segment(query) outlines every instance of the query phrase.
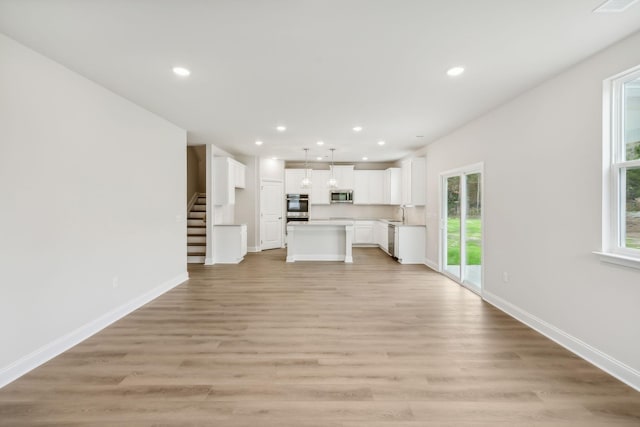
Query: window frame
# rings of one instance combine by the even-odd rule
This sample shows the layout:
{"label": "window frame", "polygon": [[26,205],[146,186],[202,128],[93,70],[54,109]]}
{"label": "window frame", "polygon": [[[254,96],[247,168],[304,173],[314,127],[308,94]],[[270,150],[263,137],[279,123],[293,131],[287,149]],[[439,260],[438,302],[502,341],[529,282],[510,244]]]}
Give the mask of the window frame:
{"label": "window frame", "polygon": [[624,85],[629,81],[640,79],[640,65],[604,81],[603,124],[603,220],[602,251],[596,253],[601,256],[601,260],[640,269],[640,249],[628,248],[623,245],[626,207],[626,180],[622,176],[622,172],[631,168],[640,167],[640,159],[634,160],[625,160],[626,146],[624,140]]}

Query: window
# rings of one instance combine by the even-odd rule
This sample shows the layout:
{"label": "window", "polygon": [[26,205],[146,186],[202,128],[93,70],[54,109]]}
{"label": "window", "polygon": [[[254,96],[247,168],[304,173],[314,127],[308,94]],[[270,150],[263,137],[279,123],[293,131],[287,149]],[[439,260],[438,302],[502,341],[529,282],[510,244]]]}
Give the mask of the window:
{"label": "window", "polygon": [[606,260],[640,268],[640,66],[605,81],[604,148],[604,168],[603,251],[601,255],[606,255]]}

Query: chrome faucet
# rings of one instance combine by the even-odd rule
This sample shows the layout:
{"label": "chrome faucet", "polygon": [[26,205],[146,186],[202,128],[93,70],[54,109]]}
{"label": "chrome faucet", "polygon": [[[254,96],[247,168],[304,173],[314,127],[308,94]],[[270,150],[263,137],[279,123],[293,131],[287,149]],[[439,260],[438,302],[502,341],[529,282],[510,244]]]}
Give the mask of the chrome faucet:
{"label": "chrome faucet", "polygon": [[402,223],[404,224],[406,220],[405,215],[407,206],[408,207],[413,207],[413,205],[405,204],[407,205],[403,204],[400,207],[400,208],[402,212]]}

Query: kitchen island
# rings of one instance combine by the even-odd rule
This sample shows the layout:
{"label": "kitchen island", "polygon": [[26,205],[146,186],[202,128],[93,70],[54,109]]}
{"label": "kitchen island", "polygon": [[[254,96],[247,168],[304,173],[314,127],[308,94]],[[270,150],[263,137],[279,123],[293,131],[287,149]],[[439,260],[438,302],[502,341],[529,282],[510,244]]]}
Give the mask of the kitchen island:
{"label": "kitchen island", "polygon": [[287,223],[287,262],[304,261],[343,261],[347,263],[353,263],[352,250],[354,227],[354,222],[347,220],[332,220],[326,221],[291,222]]}

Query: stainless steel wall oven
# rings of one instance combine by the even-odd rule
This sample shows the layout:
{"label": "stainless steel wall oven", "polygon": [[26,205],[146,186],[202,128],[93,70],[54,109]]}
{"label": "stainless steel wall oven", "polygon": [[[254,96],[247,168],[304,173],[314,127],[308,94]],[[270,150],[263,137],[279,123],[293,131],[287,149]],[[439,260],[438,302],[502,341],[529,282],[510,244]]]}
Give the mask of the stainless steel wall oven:
{"label": "stainless steel wall oven", "polygon": [[287,194],[286,199],[287,221],[308,221],[309,215],[309,195],[305,194]]}

